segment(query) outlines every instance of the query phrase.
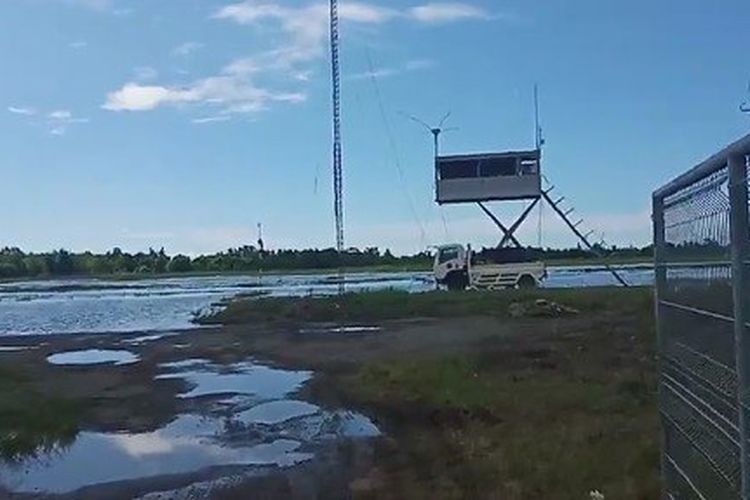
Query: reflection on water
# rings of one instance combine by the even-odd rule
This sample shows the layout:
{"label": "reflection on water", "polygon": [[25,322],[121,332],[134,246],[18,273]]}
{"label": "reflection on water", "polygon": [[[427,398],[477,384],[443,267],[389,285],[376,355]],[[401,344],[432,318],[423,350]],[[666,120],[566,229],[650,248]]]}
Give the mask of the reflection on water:
{"label": "reflection on water", "polygon": [[129,351],[121,350],[111,350],[89,349],[90,350],[72,351],[58,353],[48,356],[47,360],[50,364],[59,365],[80,365],[103,364],[125,365],[138,362],[140,359],[137,355]]}
{"label": "reflection on water", "polygon": [[[7,461],[0,468],[0,483],[10,491],[26,493],[69,493],[88,486],[127,480],[193,472],[216,466],[245,466],[249,474],[259,474],[259,467],[288,467],[314,458],[316,449],[324,443],[343,438],[360,438],[377,436],[380,432],[365,416],[346,411],[329,411],[305,402],[288,399],[289,395],[310,377],[310,373],[280,370],[250,363],[241,363],[224,367],[202,360],[187,360],[162,366],[169,371],[160,378],[183,378],[193,388],[182,397],[216,397],[219,403],[200,414],[183,414],[164,427],[149,433],[112,433],[82,432],[67,448],[23,460]],[[221,398],[228,394],[235,394],[230,398]]]}
{"label": "reflection on water", "polygon": [[[34,416],[23,421],[5,422],[0,426],[0,458],[7,464],[15,464],[34,459],[40,456],[48,456],[62,452],[74,442],[78,433],[77,425],[74,420],[69,419],[67,415],[57,415],[46,418],[46,422],[39,423],[34,421]],[[46,409],[39,407],[38,412]]]}
{"label": "reflection on water", "polygon": [[320,408],[315,405],[303,401],[285,400],[280,400],[257,405],[237,415],[238,420],[244,423],[251,424],[264,424],[268,425],[277,424],[296,418],[313,415],[319,412]]}
{"label": "reflection on water", "polygon": [[[0,335],[7,334],[85,333],[167,331],[196,327],[192,321],[196,315],[211,310],[213,304],[246,292],[275,296],[325,295],[338,293],[338,277],[334,275],[265,275],[261,277],[245,276],[167,278],[127,282],[97,280],[39,281],[0,284]],[[366,273],[345,275],[347,290],[351,292],[370,290],[395,289],[421,293],[435,288],[430,272],[412,273]],[[595,266],[582,267],[551,267],[544,286],[552,288],[606,286],[618,284],[606,269]],[[646,267],[623,267],[621,271],[626,281],[633,285],[650,285],[653,281],[653,270]],[[148,335],[143,341],[154,339]]]}
{"label": "reflection on water", "polygon": [[0,477],[11,490],[18,492],[44,492],[63,493],[73,491],[84,486],[109,482],[196,471],[214,465],[267,465],[288,466],[313,457],[308,453],[299,453],[300,442],[287,439],[279,439],[247,446],[235,447],[226,446],[221,440],[223,427],[220,419],[208,419],[186,414],[157,432],[138,434],[110,434],[85,432],[64,452],[55,454],[43,459],[7,467],[0,472]]}
{"label": "reflection on water", "polygon": [[380,332],[381,327],[375,326],[368,326],[350,325],[348,326],[315,327],[307,328],[303,328],[298,331],[302,334],[338,334],[342,335],[369,334]]}
{"label": "reflection on water", "polygon": [[185,370],[158,376],[157,379],[184,379],[192,389],[180,396],[184,398],[194,398],[203,396],[237,394],[252,395],[264,399],[276,399],[296,390],[312,376],[311,372],[276,369],[251,363],[240,363],[227,367],[222,367],[201,359],[192,359],[163,365],[163,367],[175,370]]}

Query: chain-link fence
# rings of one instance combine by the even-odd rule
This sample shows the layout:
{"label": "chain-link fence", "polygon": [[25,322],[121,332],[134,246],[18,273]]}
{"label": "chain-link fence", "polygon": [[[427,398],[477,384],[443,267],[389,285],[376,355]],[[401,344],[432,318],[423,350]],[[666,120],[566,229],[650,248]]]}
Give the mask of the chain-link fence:
{"label": "chain-link fence", "polygon": [[662,467],[665,499],[750,499],[750,470],[747,425],[750,412],[747,408],[750,379],[750,307],[750,284],[745,278],[750,258],[748,251],[748,175],[750,140],[747,136],[654,193],[653,206],[656,265],[656,297],[660,370],[660,408],[663,432]]}

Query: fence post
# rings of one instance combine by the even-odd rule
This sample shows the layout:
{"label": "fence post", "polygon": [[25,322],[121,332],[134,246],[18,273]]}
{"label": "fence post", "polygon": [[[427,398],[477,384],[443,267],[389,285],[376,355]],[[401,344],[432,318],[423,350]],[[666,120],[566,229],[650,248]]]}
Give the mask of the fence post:
{"label": "fence post", "polygon": [[748,202],[747,169],[745,156],[735,154],[728,157],[730,209],[730,222],[734,319],[735,361],[738,380],[737,397],[740,434],[740,456],[743,500],[750,500],[750,465],[748,461],[748,418],[750,414],[748,410],[746,389],[750,386],[750,345],[745,326],[748,320],[744,297],[746,284],[745,263],[748,257]]}
{"label": "fence post", "polygon": [[652,203],[652,215],[654,246],[654,261],[655,283],[654,293],[655,297],[655,308],[657,331],[657,345],[660,355],[663,347],[663,342],[660,322],[659,321],[659,310],[661,295],[666,286],[665,232],[664,217],[664,199],[654,195]]}
{"label": "fence post", "polygon": [[[661,297],[666,285],[665,233],[664,212],[664,198],[654,195],[652,199],[652,213],[654,269],[655,274],[654,293],[654,310],[656,330],[657,362],[657,386],[660,402],[663,398],[662,393],[662,358],[664,351],[664,336],[660,319],[660,309]],[[664,418],[660,411],[661,434],[661,450],[660,460],[662,483],[661,499],[668,499],[668,492],[666,480],[666,454],[667,430],[664,424]]]}

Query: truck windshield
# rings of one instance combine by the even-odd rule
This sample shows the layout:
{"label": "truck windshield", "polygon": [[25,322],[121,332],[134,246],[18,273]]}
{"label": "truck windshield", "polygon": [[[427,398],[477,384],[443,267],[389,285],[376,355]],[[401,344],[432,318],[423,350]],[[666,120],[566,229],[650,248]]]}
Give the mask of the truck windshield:
{"label": "truck windshield", "polygon": [[441,264],[451,260],[457,259],[459,256],[459,252],[457,248],[447,249],[441,250],[439,255],[438,262]]}

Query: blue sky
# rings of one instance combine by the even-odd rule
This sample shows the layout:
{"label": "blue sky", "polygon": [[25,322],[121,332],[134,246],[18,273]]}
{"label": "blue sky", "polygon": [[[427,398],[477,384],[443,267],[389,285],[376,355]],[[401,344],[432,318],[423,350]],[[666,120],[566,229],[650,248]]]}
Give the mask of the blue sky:
{"label": "blue sky", "polygon": [[[333,245],[330,159],[329,80],[325,2],[294,0],[3,0],[0,4],[0,212],[0,243],[37,251],[61,247],[102,251],[117,245],[130,251],[165,246],[170,252],[211,252],[255,241],[256,222],[263,221],[268,244],[274,247],[320,247]],[[547,144],[543,168],[559,193],[571,200],[589,227],[614,244],[648,243],[650,191],[750,130],[750,118],[737,110],[747,95],[750,3],[744,0],[709,2],[700,0],[607,2],[588,0],[430,2],[426,0],[341,1],[347,244],[411,252],[448,240],[492,245],[499,235],[474,206],[436,207],[433,202],[430,137],[402,112],[432,122],[451,110],[450,124],[460,129],[444,136],[443,151],[454,153],[531,147],[533,139],[532,87],[539,83]],[[575,244],[548,210],[542,212],[544,245]],[[537,215],[520,233],[526,243],[538,243]],[[498,214],[511,219],[521,205],[497,206]]]}

